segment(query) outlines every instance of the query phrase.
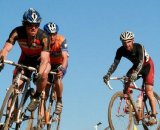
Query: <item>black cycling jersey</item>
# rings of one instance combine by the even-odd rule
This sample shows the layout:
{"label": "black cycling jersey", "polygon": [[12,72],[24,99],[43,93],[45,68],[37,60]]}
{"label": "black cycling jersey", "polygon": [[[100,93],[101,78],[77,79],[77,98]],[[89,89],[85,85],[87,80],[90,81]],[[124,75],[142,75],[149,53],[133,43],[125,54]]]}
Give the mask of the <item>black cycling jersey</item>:
{"label": "black cycling jersey", "polygon": [[24,26],[19,26],[12,30],[12,32],[10,34],[8,40],[7,38],[7,42],[12,44],[13,45],[14,45],[16,41],[18,42],[23,54],[27,56],[35,56],[40,55],[41,51],[49,51],[49,39],[47,35],[44,31],[39,28],[37,33],[32,42],[31,44],[29,40],[28,42],[28,37],[26,33],[26,30]]}
{"label": "black cycling jersey", "polygon": [[133,64],[137,66],[141,61],[144,61],[144,51],[143,46],[137,43],[134,43],[133,46],[133,50],[131,51],[126,50],[124,46],[121,46],[117,51],[115,58],[115,60],[120,61],[122,57],[124,57],[130,60]]}
{"label": "black cycling jersey", "polygon": [[124,57],[131,61],[132,62],[135,69],[135,72],[136,70],[138,74],[139,73],[143,66],[144,62],[147,62],[149,60],[149,56],[148,54],[142,45],[138,43],[134,43],[133,46],[133,50],[131,51],[126,50],[124,46],[121,46],[121,47],[117,49],[116,55],[114,61],[114,62],[111,66],[108,72],[109,76],[110,75],[114,72],[118,65],[122,57]]}

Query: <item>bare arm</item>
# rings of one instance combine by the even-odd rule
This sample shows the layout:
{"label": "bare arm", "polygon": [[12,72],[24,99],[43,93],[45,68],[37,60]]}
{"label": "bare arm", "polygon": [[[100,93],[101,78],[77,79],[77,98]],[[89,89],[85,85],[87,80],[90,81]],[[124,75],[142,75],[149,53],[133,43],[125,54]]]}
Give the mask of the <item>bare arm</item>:
{"label": "bare arm", "polygon": [[45,73],[44,72],[49,62],[49,52],[45,51],[42,51],[41,54],[41,58],[40,56],[41,60],[39,70],[39,74]]}
{"label": "bare arm", "polygon": [[3,48],[0,53],[0,56],[4,56],[4,59],[7,59],[8,54],[11,50],[13,47],[14,46],[10,43],[6,42]]}

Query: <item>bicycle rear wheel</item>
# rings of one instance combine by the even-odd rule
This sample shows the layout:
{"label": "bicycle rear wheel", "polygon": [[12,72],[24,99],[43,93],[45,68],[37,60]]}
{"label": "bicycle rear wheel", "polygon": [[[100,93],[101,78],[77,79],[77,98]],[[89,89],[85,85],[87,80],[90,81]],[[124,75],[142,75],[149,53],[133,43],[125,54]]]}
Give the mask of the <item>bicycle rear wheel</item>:
{"label": "bicycle rear wheel", "polygon": [[[154,92],[154,96],[156,100],[156,112],[157,112],[156,116],[157,120],[157,124],[151,125],[150,125],[147,123],[149,118],[144,118],[142,122],[142,123],[144,130],[153,130],[151,129],[156,130],[160,130],[160,98],[156,92]],[[151,113],[152,113],[150,105],[148,98],[147,98],[145,102],[146,105],[144,107],[144,116],[145,116],[148,117],[146,116],[150,117]]]}
{"label": "bicycle rear wheel", "polygon": [[127,104],[124,94],[122,93],[124,92],[116,92],[112,97],[109,104],[108,113],[108,118],[109,126],[111,130],[130,130],[132,125],[132,110],[129,100]]}

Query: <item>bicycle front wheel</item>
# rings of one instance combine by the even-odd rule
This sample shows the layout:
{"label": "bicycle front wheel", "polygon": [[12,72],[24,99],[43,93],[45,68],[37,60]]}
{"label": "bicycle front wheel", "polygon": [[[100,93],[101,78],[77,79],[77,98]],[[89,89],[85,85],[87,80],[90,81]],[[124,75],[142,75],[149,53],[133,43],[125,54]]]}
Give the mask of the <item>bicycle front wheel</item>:
{"label": "bicycle front wheel", "polygon": [[130,130],[132,125],[132,109],[129,101],[125,99],[124,93],[122,92],[116,92],[112,97],[109,104],[108,113],[108,118],[109,126],[111,130]]}
{"label": "bicycle front wheel", "polygon": [[59,115],[56,116],[58,117],[53,118],[50,124],[47,124],[47,130],[60,130],[60,124],[61,114]]}

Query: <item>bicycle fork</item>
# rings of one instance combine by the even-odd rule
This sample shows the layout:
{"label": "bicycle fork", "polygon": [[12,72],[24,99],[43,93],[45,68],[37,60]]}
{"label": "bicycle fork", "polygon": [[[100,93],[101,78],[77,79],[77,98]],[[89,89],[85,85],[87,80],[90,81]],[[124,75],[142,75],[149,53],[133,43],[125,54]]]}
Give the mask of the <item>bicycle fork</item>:
{"label": "bicycle fork", "polygon": [[[29,97],[30,93],[27,92],[29,92],[28,88],[30,88],[30,81],[28,79],[27,77],[25,87],[24,89],[22,98],[18,109],[18,115],[17,113],[16,123],[21,123],[23,119],[23,115],[24,115],[26,111],[25,109],[24,113],[22,113],[23,107],[25,103],[27,98]],[[25,78],[24,76],[23,78]],[[19,93],[20,93],[20,92],[19,91]]]}
{"label": "bicycle fork", "polygon": [[[124,117],[126,112],[127,104],[127,95],[124,95],[124,98],[121,98],[119,102],[118,108],[116,116],[120,117],[120,116]],[[123,110],[122,114],[121,115],[121,110]]]}

